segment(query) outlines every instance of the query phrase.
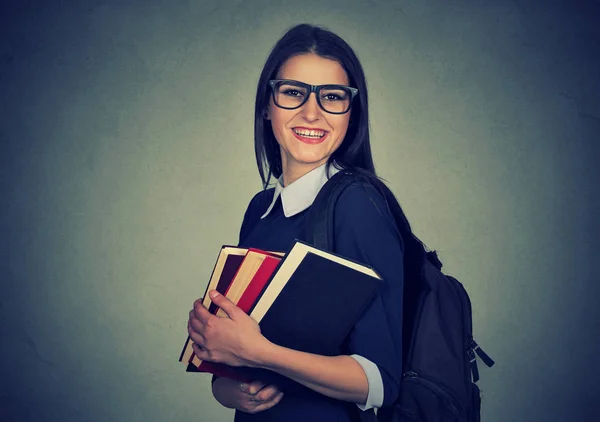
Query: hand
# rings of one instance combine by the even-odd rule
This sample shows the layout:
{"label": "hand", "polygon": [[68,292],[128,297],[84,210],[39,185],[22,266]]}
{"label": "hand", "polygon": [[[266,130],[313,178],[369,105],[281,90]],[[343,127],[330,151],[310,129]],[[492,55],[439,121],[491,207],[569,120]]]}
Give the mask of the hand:
{"label": "hand", "polygon": [[189,312],[188,331],[193,342],[193,349],[199,359],[226,364],[233,366],[256,366],[258,349],[267,342],[266,338],[261,334],[259,324],[224,296],[213,290],[209,293],[212,301],[226,313],[228,317],[219,317],[210,313],[202,304],[202,300],[198,299],[194,303],[194,308]]}
{"label": "hand", "polygon": [[248,413],[257,413],[268,409],[280,402],[283,397],[283,393],[274,385],[267,385],[260,381],[254,381],[250,383],[242,383],[228,378],[220,377],[215,380],[212,385],[213,395],[223,406],[236,409]]}

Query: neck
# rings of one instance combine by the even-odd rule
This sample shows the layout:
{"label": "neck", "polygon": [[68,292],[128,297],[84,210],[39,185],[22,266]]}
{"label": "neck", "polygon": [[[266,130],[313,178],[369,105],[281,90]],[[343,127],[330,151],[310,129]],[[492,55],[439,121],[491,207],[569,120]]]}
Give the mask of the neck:
{"label": "neck", "polygon": [[298,163],[292,166],[284,165],[282,167],[282,180],[284,188],[311,171],[320,166],[326,163],[326,161],[321,162],[305,164]]}

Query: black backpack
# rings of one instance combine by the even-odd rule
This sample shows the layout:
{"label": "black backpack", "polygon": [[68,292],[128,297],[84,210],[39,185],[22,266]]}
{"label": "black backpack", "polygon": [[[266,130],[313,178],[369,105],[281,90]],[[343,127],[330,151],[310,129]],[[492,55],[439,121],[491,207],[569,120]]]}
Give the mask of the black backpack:
{"label": "black backpack", "polygon": [[404,284],[403,323],[403,375],[398,399],[391,408],[379,408],[376,418],[374,412],[361,412],[361,419],[395,422],[421,421],[430,422],[480,421],[480,391],[476,384],[479,378],[476,359],[477,354],[487,366],[491,367],[495,362],[477,345],[472,336],[472,317],[470,300],[462,284],[456,279],[441,272],[442,265],[435,251],[428,252],[412,232],[403,211],[392,193],[383,182],[361,170],[342,170],[331,177],[318,194],[308,213],[306,227],[306,240],[320,248],[335,251],[333,221],[336,202],[346,187],[355,184],[374,188],[382,194],[392,215],[404,244],[405,279]]}

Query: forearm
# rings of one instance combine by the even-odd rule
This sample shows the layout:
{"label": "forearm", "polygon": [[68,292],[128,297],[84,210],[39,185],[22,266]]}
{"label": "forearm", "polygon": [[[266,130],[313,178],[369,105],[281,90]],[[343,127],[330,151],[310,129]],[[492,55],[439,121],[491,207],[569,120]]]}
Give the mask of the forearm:
{"label": "forearm", "polygon": [[350,356],[323,356],[294,350],[276,345],[266,341],[255,359],[256,366],[276,372],[289,378],[321,394],[337,399],[360,404],[365,404],[368,396],[369,388],[367,377],[359,363]]}

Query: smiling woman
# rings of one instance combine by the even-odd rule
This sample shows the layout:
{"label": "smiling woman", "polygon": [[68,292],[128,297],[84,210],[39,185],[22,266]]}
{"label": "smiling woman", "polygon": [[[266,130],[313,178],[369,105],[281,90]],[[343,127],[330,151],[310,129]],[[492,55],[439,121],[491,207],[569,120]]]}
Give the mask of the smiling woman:
{"label": "smiling woman", "polygon": [[[348,94],[344,98],[347,103],[342,113],[334,114],[324,110],[321,104],[342,103],[344,101],[336,101],[333,93],[342,92],[348,83],[348,76],[339,62],[311,53],[294,56],[287,60],[280,69],[277,75],[279,79],[298,81],[305,87],[294,86],[288,82],[271,84],[274,94],[270,100],[266,118],[271,120],[272,131],[280,147],[283,173],[283,185],[287,186],[299,177],[318,166],[325,163],[342,142],[346,134],[351,113]],[[323,93],[319,85],[335,85]],[[307,89],[305,84],[317,85]],[[281,107],[284,102],[286,108]],[[338,99],[343,96],[338,94]]]}
{"label": "smiling woman", "polygon": [[[372,267],[384,278],[375,297],[350,332],[337,356],[322,356],[283,347],[266,340],[256,322],[221,295],[210,295],[213,302],[228,314],[226,319],[211,314],[197,300],[190,314],[188,330],[199,359],[265,369],[266,378],[243,384],[224,378],[214,378],[213,395],[224,406],[237,409],[235,421],[356,421],[375,415],[369,410],[392,404],[397,397],[401,375],[401,310],[403,282],[403,243],[394,227],[394,221],[380,193],[370,189],[348,188],[340,197],[335,208],[335,253]],[[343,168],[357,171],[369,178],[376,178],[370,147],[367,91],[364,73],[356,55],[344,40],[327,30],[309,25],[298,25],[287,32],[271,51],[259,79],[255,107],[255,151],[258,168],[264,187],[250,202],[241,226],[239,246],[286,251],[296,239],[304,239],[307,212],[329,177]],[[276,179],[275,188],[268,188],[272,176]]]}

